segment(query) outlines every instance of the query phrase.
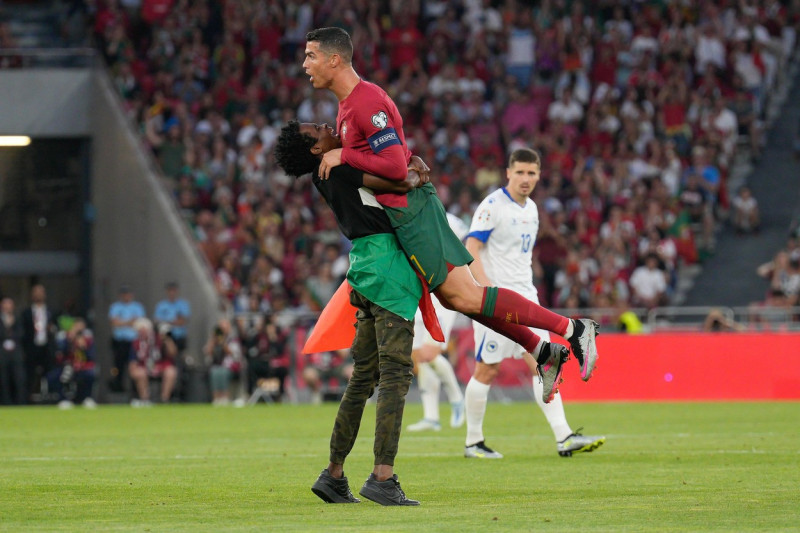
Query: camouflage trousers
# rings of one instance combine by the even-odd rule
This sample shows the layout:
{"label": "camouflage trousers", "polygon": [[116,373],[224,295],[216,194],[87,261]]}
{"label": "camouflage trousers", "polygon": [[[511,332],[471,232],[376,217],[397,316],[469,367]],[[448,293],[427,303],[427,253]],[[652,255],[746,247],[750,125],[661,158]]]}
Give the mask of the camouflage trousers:
{"label": "camouflage trousers", "polygon": [[354,370],[339,407],[330,442],[330,461],[335,464],[343,464],[356,441],[365,405],[377,385],[378,389],[374,450],[375,464],[393,465],[397,452],[406,397],[412,380],[412,364],[413,320],[409,321],[371,302],[354,290],[350,293],[350,301],[357,309],[356,335],[351,350],[354,366]]}

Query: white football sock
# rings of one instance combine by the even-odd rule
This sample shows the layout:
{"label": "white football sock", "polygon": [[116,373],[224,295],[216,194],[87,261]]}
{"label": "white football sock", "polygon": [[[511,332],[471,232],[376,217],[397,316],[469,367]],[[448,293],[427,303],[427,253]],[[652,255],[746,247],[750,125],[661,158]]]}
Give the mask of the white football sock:
{"label": "white football sock", "polygon": [[468,383],[465,390],[465,403],[467,430],[467,434],[465,443],[468,447],[484,440],[482,426],[487,404],[490,386],[479,382],[473,376]]}
{"label": "white football sock", "polygon": [[463,396],[452,365],[447,358],[440,354],[434,360],[429,363],[431,369],[433,369],[440,380],[450,403],[455,403],[463,401]]}
{"label": "white football sock", "polygon": [[423,410],[423,418],[430,421],[439,422],[439,406],[440,386],[441,382],[432,368],[429,363],[418,363],[418,379]]}
{"label": "white football sock", "polygon": [[531,354],[538,363],[538,359],[544,346],[546,342],[550,342],[540,338],[536,346]]}
{"label": "white football sock", "polygon": [[532,380],[533,384],[533,389],[536,402],[544,414],[554,434],[557,441],[562,441],[570,435],[572,431],[566,419],[561,396],[559,392],[555,394],[553,400],[545,404],[542,397],[543,393],[543,383],[538,375],[534,375]]}
{"label": "white football sock", "polygon": [[569,319],[567,329],[564,335],[564,339],[568,339],[573,335],[574,331],[574,321],[573,319]]}

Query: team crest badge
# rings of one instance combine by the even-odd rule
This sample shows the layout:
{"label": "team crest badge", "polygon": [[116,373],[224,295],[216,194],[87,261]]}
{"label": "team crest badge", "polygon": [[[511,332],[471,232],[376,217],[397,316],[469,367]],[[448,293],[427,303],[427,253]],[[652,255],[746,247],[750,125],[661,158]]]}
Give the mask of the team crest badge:
{"label": "team crest badge", "polygon": [[495,341],[491,341],[486,344],[486,348],[487,352],[494,352],[498,349],[498,345]]}
{"label": "team crest badge", "polygon": [[342,141],[345,141],[346,139],[347,130],[347,126],[346,122],[343,122],[340,129],[340,134]]}
{"label": "team crest badge", "polygon": [[371,117],[371,121],[374,126],[379,129],[384,129],[388,124],[388,117],[384,111],[380,111]]}

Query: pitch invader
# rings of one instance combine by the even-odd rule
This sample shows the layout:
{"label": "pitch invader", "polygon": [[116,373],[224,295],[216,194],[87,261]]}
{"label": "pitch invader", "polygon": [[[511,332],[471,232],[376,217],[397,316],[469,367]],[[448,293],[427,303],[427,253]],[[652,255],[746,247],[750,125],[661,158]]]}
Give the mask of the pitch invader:
{"label": "pitch invader", "polygon": [[[540,226],[537,205],[529,198],[539,180],[541,169],[541,161],[538,153],[529,149],[517,149],[510,155],[507,171],[508,185],[489,194],[478,206],[465,245],[475,259],[470,268],[477,281],[486,286],[494,285],[512,290],[538,304],[538,294],[532,280],[532,252]],[[477,322],[473,322],[476,364],[474,373],[466,388],[465,395],[467,430],[464,456],[476,458],[502,458],[502,454],[486,446],[483,431],[483,424],[490,387],[498,374],[500,363],[505,359],[523,357],[534,375],[532,384],[536,401],[543,412],[555,436],[558,454],[568,456],[575,452],[592,451],[604,443],[605,437],[584,436],[570,428],[565,416],[561,395],[554,388],[549,399],[540,377],[547,369],[536,363],[536,354],[528,353],[523,347]],[[571,325],[578,330],[585,328],[597,328],[597,324],[589,319],[573,320]],[[544,343],[550,340],[549,332],[539,329],[533,329]],[[588,375],[582,363],[582,378],[587,379]]]}

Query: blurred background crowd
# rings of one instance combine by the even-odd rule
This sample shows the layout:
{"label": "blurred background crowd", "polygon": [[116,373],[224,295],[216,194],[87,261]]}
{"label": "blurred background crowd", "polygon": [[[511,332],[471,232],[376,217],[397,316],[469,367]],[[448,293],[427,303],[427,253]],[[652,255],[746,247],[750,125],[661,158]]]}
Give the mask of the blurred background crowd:
{"label": "blurred background crowd", "polygon": [[[217,287],[237,311],[319,311],[346,274],[348,245],[307,179],[291,180],[276,167],[271,151],[280,127],[290,119],[335,124],[337,103],[333,95],[312,89],[301,67],[307,30],[337,24],[353,34],[356,72],[386,89],[401,109],[410,148],[430,164],[443,204],[468,224],[478,200],[504,183],[506,154],[518,146],[532,146],[543,154],[543,174],[535,195],[543,224],[535,251],[535,273],[543,304],[564,309],[624,305],[651,307],[668,302],[679,268],[713,254],[715,225],[729,215],[736,192],[727,189],[728,172],[739,148],[758,158],[765,105],[794,47],[800,4],[773,1],[727,2],[496,2],[488,0],[421,2],[318,2],[145,0],[135,9],[136,2],[98,1],[92,14],[94,37],[104,54],[128,112],[174,188],[175,199],[215,271]],[[657,275],[633,275],[652,255]],[[757,219],[739,224],[740,231],[758,231]]]}

